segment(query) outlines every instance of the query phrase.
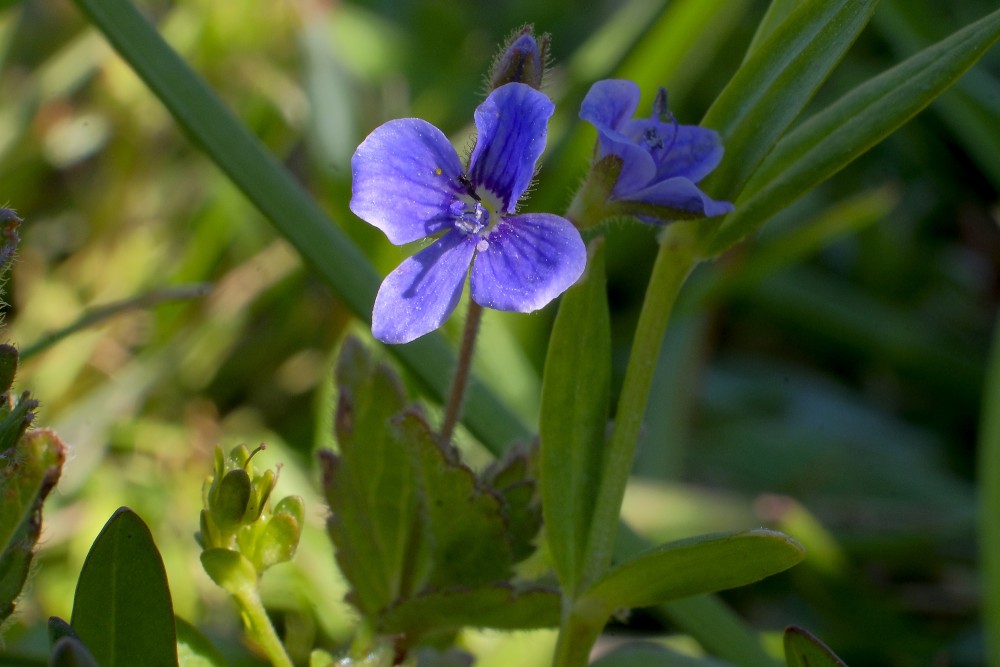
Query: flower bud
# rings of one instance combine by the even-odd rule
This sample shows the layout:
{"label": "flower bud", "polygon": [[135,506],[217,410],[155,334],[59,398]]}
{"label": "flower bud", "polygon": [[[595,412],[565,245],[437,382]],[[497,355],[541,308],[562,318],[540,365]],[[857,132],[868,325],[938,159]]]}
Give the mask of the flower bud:
{"label": "flower bud", "polygon": [[526,25],[511,35],[502,51],[494,61],[489,79],[489,90],[491,91],[511,82],[520,82],[540,90],[542,83],[550,38],[547,33],[535,39],[532,26]]}

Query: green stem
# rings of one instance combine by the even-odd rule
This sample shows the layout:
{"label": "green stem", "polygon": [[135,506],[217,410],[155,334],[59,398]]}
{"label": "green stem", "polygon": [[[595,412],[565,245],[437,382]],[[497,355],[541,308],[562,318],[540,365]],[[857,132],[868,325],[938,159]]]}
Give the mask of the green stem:
{"label": "green stem", "polygon": [[256,588],[248,588],[240,593],[235,593],[234,597],[241,609],[247,628],[247,637],[258,645],[275,667],[294,667],[293,663],[286,651],[267,615]]}
{"label": "green stem", "polygon": [[572,606],[572,602],[568,600],[563,601],[567,606],[564,610],[552,665],[556,667],[584,667],[588,665],[591,651],[604,626],[608,616],[600,610],[583,610]]}
{"label": "green stem", "polygon": [[456,365],[455,373],[450,389],[440,432],[441,438],[446,441],[450,441],[455,427],[459,421],[470,375],[476,340],[482,315],[482,306],[470,299],[466,319],[465,327]]}
{"label": "green stem", "polygon": [[604,574],[610,562],[619,520],[620,509],[627,481],[632,468],[636,447],[663,338],[674,304],[681,288],[697,261],[696,240],[691,223],[675,223],[664,230],[639,320],[619,401],[611,438],[605,457],[603,472],[598,490],[582,583],[585,588]]}

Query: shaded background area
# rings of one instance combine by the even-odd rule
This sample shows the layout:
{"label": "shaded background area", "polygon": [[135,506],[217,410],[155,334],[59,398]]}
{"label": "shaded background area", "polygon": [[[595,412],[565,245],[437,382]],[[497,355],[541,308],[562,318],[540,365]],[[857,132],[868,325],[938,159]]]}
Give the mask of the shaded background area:
{"label": "shaded background area", "polygon": [[[986,357],[996,314],[1000,260],[1000,51],[994,49],[962,82],[891,138],[769,224],[761,235],[695,274],[668,337],[625,515],[638,532],[655,540],[769,524],[798,537],[811,552],[806,563],[771,581],[724,596],[756,628],[774,632],[793,622],[817,633],[852,665],[977,665],[983,661],[975,548],[975,446]],[[25,219],[20,257],[8,287],[3,337],[25,348],[98,306],[149,292],[178,295],[207,284],[205,294],[128,312],[31,354],[16,381],[43,402],[38,422],[55,428],[73,449],[62,482],[47,508],[43,551],[19,616],[5,636],[10,656],[44,653],[44,620],[53,613],[68,618],[76,574],[93,539],[115,507],[129,504],[151,525],[165,559],[177,611],[240,656],[236,612],[200,571],[194,539],[203,481],[215,444],[267,442],[265,466],[283,462],[279,492],[305,495],[313,522],[294,563],[264,579],[268,602],[300,653],[314,642],[334,648],[349,639],[351,618],[322,528],[325,511],[316,493],[314,449],[330,445],[330,359],[345,330],[362,331],[334,295],[308,273],[294,252],[178,130],[167,113],[68,2],[0,2],[0,199]],[[526,2],[290,2],[186,0],[141,5],[169,39],[385,273],[413,250],[395,248],[348,212],[351,152],[366,134],[391,117],[422,116],[466,147],[490,62],[502,38],[526,21],[553,35],[553,66],[545,88],[558,105],[541,171],[526,210],[561,211],[584,173],[595,132],[575,119],[580,100],[593,80],[618,75],[638,80],[649,105],[658,85],[669,88],[671,109],[682,123],[695,123],[735,70],[767,3],[759,0],[634,0],[624,3]],[[921,47],[996,8],[990,0],[947,3],[882,0],[876,17],[803,117]],[[486,313],[477,371],[532,425],[552,311],[525,317]],[[621,223],[608,230],[616,371],[621,375],[656,245],[650,229]],[[484,664],[544,664],[545,632],[516,641],[469,635]],[[618,637],[674,635],[670,620],[650,609],[613,628]],[[482,463],[486,455],[468,441],[469,459]]]}

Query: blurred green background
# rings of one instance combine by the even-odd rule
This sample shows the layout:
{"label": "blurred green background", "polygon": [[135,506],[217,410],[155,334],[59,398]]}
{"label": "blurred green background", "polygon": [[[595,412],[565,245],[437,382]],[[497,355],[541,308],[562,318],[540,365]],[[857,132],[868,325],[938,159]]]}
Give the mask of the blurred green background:
{"label": "blurred green background", "polygon": [[[851,665],[976,665],[984,662],[975,533],[975,449],[987,355],[1000,294],[1000,50],[995,49],[957,86],[886,142],[774,220],[760,236],[694,274],[667,340],[624,516],[641,534],[657,541],[717,530],[773,525],[797,537],[811,552],[806,563],[777,578],[724,596],[753,627],[773,634],[792,622],[818,634]],[[166,111],[67,0],[0,2],[0,200],[24,217],[20,255],[7,291],[4,337],[27,353],[16,383],[43,401],[38,422],[56,429],[72,449],[62,480],[46,509],[43,548],[18,616],[4,636],[10,660],[44,656],[46,617],[69,617],[76,576],[91,542],[115,507],[128,504],[150,524],[165,560],[178,614],[206,629],[238,661],[248,661],[235,610],[201,571],[195,542],[201,487],[215,444],[268,443],[259,465],[283,464],[278,494],[303,494],[313,521],[295,561],[265,579],[265,597],[300,659],[314,642],[333,649],[349,640],[352,617],[322,527],[326,512],[317,495],[314,449],[329,445],[330,359],[346,330],[367,334],[270,226],[185,138]],[[557,103],[546,155],[526,210],[562,211],[583,175],[595,132],[575,118],[580,100],[594,80],[620,75],[640,82],[648,105],[659,84],[669,88],[671,109],[682,123],[696,123],[737,66],[767,3],[762,0],[631,0],[626,2],[282,1],[159,0],[140,4],[166,36],[386,274],[407,254],[349,213],[350,156],[365,134],[392,117],[425,117],[465,147],[490,63],[502,39],[525,22],[553,35],[546,90]],[[874,19],[803,117],[896,62],[995,8],[995,0],[882,0]],[[486,313],[477,371],[531,425],[534,421],[551,311],[525,317]],[[621,224],[608,230],[616,372],[622,372],[656,244],[650,228]],[[486,665],[545,664],[553,633],[510,638],[472,632],[465,640]],[[149,293],[157,304],[129,310],[49,346],[32,346],[95,308]],[[616,637],[673,636],[671,620],[650,609],[613,628]],[[466,438],[470,460],[482,464],[486,455]]]}

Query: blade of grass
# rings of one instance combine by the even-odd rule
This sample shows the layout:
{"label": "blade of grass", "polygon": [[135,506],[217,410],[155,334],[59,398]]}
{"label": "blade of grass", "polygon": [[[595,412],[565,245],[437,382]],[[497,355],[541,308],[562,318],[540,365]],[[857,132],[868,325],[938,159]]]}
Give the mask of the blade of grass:
{"label": "blade of grass", "polygon": [[[75,0],[78,7],[102,33],[166,107],[189,136],[235,184],[341,298],[353,314],[370,323],[371,309],[381,278],[358,247],[334,224],[284,167],[222,102],[198,74],[166,43],[156,30],[128,0]],[[482,384],[473,380],[468,393],[464,423],[492,452],[499,453],[513,441],[527,438],[528,428]],[[432,396],[440,400],[449,387],[449,372],[454,366],[454,353],[440,334],[432,334],[410,344],[389,348],[427,388]]]}

